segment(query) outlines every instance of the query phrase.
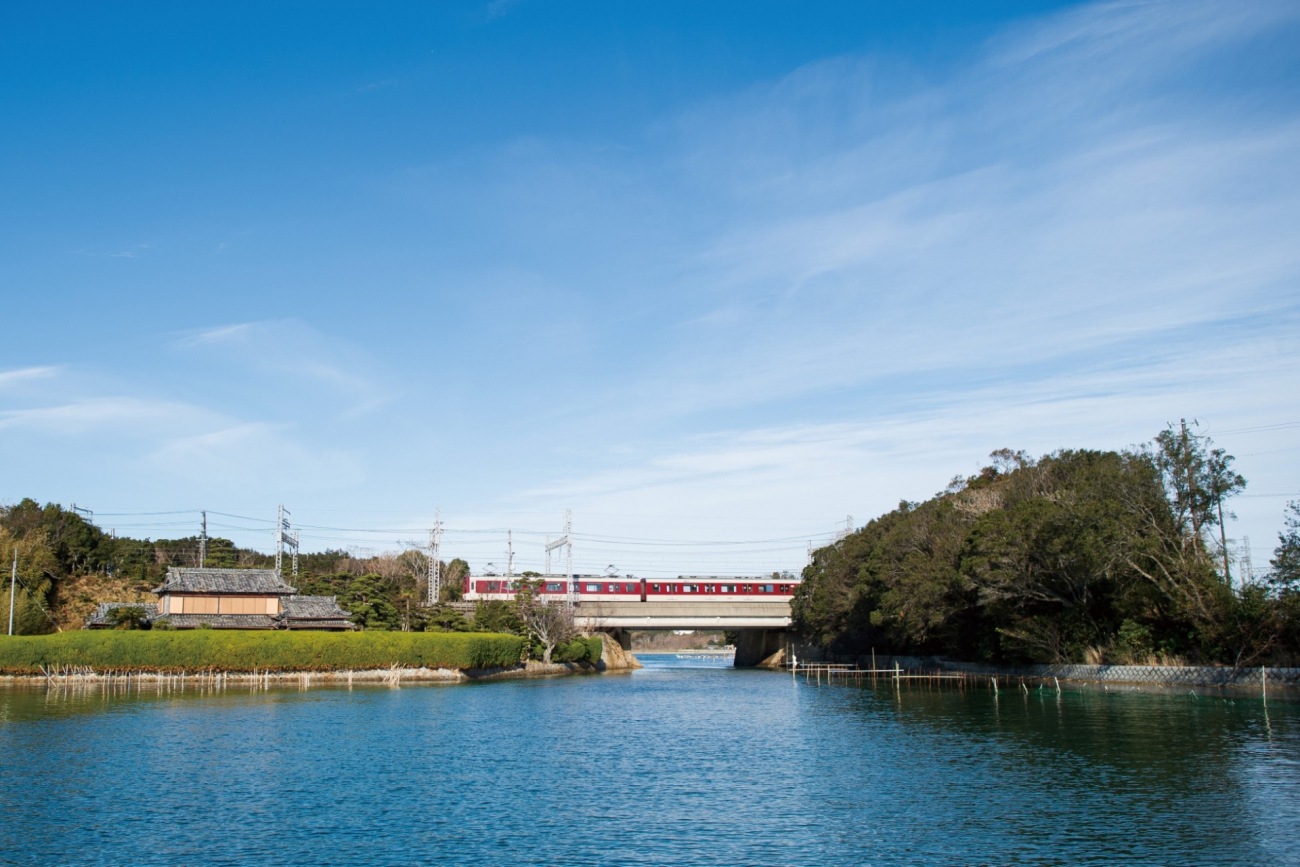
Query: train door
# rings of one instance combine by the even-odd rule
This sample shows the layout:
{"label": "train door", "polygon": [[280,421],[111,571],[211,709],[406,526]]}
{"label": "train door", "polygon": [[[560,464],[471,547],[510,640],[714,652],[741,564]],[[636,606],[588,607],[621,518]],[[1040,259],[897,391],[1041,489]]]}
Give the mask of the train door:
{"label": "train door", "polygon": [[644,602],[647,601],[647,583],[644,577],[639,581],[640,589],[640,601]]}

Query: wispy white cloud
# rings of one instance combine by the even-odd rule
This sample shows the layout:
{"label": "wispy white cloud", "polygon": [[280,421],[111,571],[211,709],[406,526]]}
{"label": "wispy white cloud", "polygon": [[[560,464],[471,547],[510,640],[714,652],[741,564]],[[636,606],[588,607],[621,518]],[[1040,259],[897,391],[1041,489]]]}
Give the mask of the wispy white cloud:
{"label": "wispy white cloud", "polygon": [[256,324],[251,322],[201,329],[178,337],[171,342],[172,346],[178,348],[188,348],[208,344],[238,343],[245,344],[251,342]]}
{"label": "wispy white cloud", "polygon": [[[647,362],[592,388],[568,407],[602,431],[636,431],[583,440],[594,448],[551,472],[552,483],[522,485],[521,509],[563,501],[589,515],[643,513],[743,514],[775,533],[802,514],[877,513],[905,497],[927,496],[994,448],[1118,447],[1147,438],[1182,414],[1267,423],[1299,396],[1300,251],[1293,242],[1300,229],[1300,116],[1293,101],[1260,95],[1258,103],[1179,83],[1223,68],[1223,58],[1300,23],[1294,4],[1126,3],[1086,6],[1008,31],[948,79],[918,87],[873,61],[844,58],[815,64],[733,98],[719,98],[656,129],[653,151],[623,173],[656,189],[643,199],[704,212],[669,215],[687,228],[662,252],[682,265],[667,280],[644,287],[676,315],[673,328],[645,333]],[[1277,504],[1253,501],[1241,507],[1242,528],[1275,526],[1262,510]],[[1250,468],[1256,474],[1288,473],[1300,487],[1300,465],[1283,454],[1278,463]]]}
{"label": "wispy white cloud", "polygon": [[0,429],[26,429],[46,434],[76,436],[89,431],[127,425],[138,431],[141,425],[145,434],[152,429],[158,437],[167,426],[188,425],[199,419],[212,419],[214,414],[188,405],[164,401],[152,401],[127,397],[81,399],[61,404],[0,411]]}
{"label": "wispy white cloud", "polygon": [[365,475],[357,458],[344,450],[309,446],[293,436],[286,426],[259,422],[246,422],[170,439],[144,457],[144,463],[180,483],[201,485],[208,491],[226,496],[255,493],[264,496],[276,493],[283,497],[286,490],[304,496],[319,492],[353,487],[364,480]]}
{"label": "wispy white cloud", "polygon": [[[326,336],[315,329],[295,320],[265,320],[205,328],[178,335],[169,344],[176,351],[201,354],[204,359],[228,370],[247,371],[259,377],[262,382],[277,381],[280,400],[292,400],[295,389],[325,389],[339,408],[332,414],[346,418],[356,418],[373,411],[393,399],[394,391],[381,375],[370,353],[346,339]],[[317,393],[303,393],[303,399],[319,403]]]}
{"label": "wispy white cloud", "polygon": [[45,380],[56,376],[61,368],[55,366],[34,366],[7,370],[0,370],[0,389],[27,383],[37,380]]}

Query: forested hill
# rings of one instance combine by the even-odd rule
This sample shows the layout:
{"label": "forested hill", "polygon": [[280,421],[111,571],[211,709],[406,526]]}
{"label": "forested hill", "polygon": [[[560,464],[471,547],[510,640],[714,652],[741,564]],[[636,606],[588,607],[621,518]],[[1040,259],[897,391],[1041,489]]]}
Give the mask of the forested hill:
{"label": "forested hill", "polygon": [[[4,578],[0,585],[0,609],[7,620],[10,595],[8,575],[16,550],[19,584],[14,599],[16,633],[26,635],[80,627],[100,601],[151,602],[157,599],[150,591],[161,583],[167,568],[200,566],[200,541],[198,537],[156,540],[131,538],[108,532],[58,504],[41,505],[26,498],[15,505],[0,507],[0,557]],[[371,629],[425,629],[431,617],[443,617],[447,612],[421,610],[427,561],[423,552],[411,550],[358,558],[345,551],[329,550],[299,556],[300,575],[293,582],[303,594],[336,595],[357,624]],[[210,567],[273,568],[274,556],[235,546],[228,538],[208,538],[203,565]],[[448,596],[454,596],[460,578],[469,567],[461,559],[443,565]]]}
{"label": "forested hill", "polygon": [[843,657],[880,651],[941,655],[968,660],[1110,662],[1176,660],[1250,664],[1295,664],[1300,652],[1300,511],[1293,502],[1270,572],[1243,586],[1239,573],[1225,581],[1219,514],[1228,515],[1226,501],[1246,485],[1231,469],[1232,458],[1203,441],[1170,428],[1151,445],[1123,452],[1059,451],[1035,461],[1022,453],[994,452],[992,464],[973,477],[954,479],[948,489],[926,502],[906,503],[829,547],[816,551],[793,603],[796,630]]}

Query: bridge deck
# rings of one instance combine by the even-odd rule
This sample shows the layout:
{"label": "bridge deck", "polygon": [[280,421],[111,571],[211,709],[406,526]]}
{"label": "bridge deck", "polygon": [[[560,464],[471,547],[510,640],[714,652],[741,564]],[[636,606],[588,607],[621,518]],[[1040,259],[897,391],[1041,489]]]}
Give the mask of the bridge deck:
{"label": "bridge deck", "polygon": [[790,606],[788,601],[732,601],[720,599],[715,601],[669,602],[652,601],[640,602],[579,601],[574,613],[579,625],[588,628],[612,627],[650,629],[688,628],[693,629],[710,629],[760,628],[783,629],[790,625]]}

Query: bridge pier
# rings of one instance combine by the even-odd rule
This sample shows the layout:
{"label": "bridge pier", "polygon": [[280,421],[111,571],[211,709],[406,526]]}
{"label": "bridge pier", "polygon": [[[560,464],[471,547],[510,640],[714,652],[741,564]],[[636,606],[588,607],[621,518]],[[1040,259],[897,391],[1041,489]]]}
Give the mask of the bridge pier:
{"label": "bridge pier", "polygon": [[631,635],[629,630],[621,627],[615,627],[613,628],[605,628],[598,630],[610,636],[624,651],[631,651]]}
{"label": "bridge pier", "polygon": [[737,640],[734,667],[763,667],[778,668],[786,664],[785,655],[790,636],[786,630],[768,629],[742,629],[737,631]]}

